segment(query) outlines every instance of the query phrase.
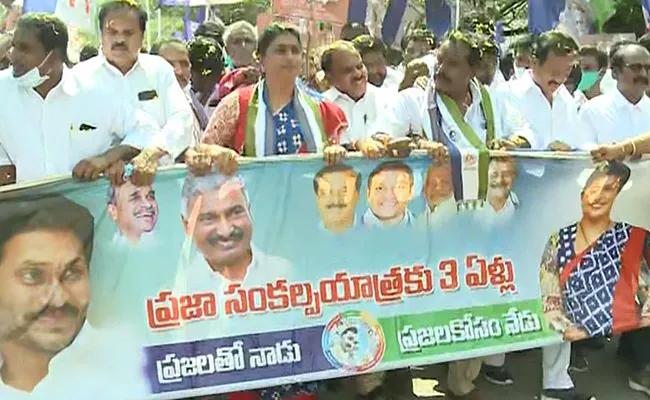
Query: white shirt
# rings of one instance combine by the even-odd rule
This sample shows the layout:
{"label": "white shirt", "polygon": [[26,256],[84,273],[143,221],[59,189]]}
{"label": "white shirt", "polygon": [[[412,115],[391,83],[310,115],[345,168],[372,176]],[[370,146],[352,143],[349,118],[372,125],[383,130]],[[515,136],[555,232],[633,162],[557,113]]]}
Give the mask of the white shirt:
{"label": "white shirt", "polygon": [[475,214],[478,221],[480,223],[485,227],[489,227],[495,225],[503,225],[509,223],[514,216],[519,205],[519,200],[517,194],[511,191],[503,207],[499,210],[495,210],[493,206],[487,200],[482,208]]}
{"label": "white shirt", "polygon": [[387,66],[387,74],[385,79],[381,87],[383,89],[395,93],[399,91],[399,86],[404,78],[403,74],[399,72],[395,69]]}
{"label": "white shirt", "polygon": [[618,89],[594,98],[581,107],[579,117],[580,123],[585,134],[587,146],[592,146],[623,141],[650,131],[650,100],[645,94],[637,104],[633,104],[624,97]]}
{"label": "white shirt", "polygon": [[323,93],[324,98],[339,106],[344,112],[349,124],[348,128],[343,134],[340,140],[342,144],[353,143],[358,140],[365,140],[378,131],[379,116],[387,111],[392,93],[368,83],[365,95],[359,100],[355,102],[352,98],[333,87]]}
{"label": "white shirt", "polygon": [[420,218],[426,226],[433,226],[442,224],[448,221],[453,216],[457,214],[458,210],[458,205],[453,194],[444,200],[432,210],[427,204],[424,212]]}
{"label": "white shirt", "polygon": [[573,98],[575,102],[578,107],[578,110],[589,100],[584,93],[580,90],[576,89],[573,95]]}
{"label": "white shirt", "polygon": [[551,105],[533,79],[532,72],[528,71],[520,78],[500,87],[499,92],[509,97],[511,104],[516,105],[532,130],[534,135],[533,141],[529,141],[533,149],[547,149],[550,143],[557,140],[565,143],[575,148],[581,148],[584,142],[579,130],[577,106],[571,95],[563,84],[553,95],[553,101]]}
{"label": "white shirt", "polygon": [[118,69],[107,61],[105,55],[101,54],[75,66],[73,71],[81,77],[97,82],[104,87],[113,91],[121,97],[130,100],[134,106],[144,111],[158,123],[161,133],[154,143],[165,150],[174,158],[181,154],[192,142],[193,114],[189,103],[174,75],[172,66],[159,56],[144,54],[139,54],[135,64],[126,74],[122,74]]}
{"label": "white shirt", "polygon": [[151,138],[157,134],[158,128],[142,114],[138,118],[136,110],[126,102],[97,85],[80,81],[74,77],[71,71],[64,69],[61,82],[50,91],[44,99],[34,90],[18,86],[9,69],[0,73],[0,91],[3,100],[0,115],[0,165],[14,164],[17,172],[17,182],[44,178],[48,176],[70,173],[79,161],[105,152],[118,143],[141,149],[146,146]]}
{"label": "white shirt", "polygon": [[127,345],[122,335],[118,346],[115,342],[116,334],[95,330],[86,322],[73,342],[50,361],[48,374],[35,386],[31,393],[16,389],[3,383],[0,378],[0,400],[39,400],[58,399],[85,400],[89,399],[98,400],[128,399],[145,398],[148,390],[144,381],[145,377],[138,373],[144,363],[144,357],[140,354],[141,349],[129,340]]}
{"label": "white shirt", "polygon": [[369,207],[361,218],[361,224],[365,226],[376,227],[395,227],[405,225],[407,226],[412,224],[413,217],[410,211],[407,208],[401,221],[393,225],[390,225],[384,221],[380,220],[372,211]]}
{"label": "white shirt", "polygon": [[[400,92],[392,106],[392,110],[382,117],[380,125],[381,132],[389,134],[395,137],[403,137],[410,131],[419,132],[424,131],[428,138],[433,138],[428,107],[428,93],[418,88],[410,88]],[[490,95],[495,122],[495,137],[509,137],[515,135],[525,137],[528,141],[532,140],[532,132],[520,114],[506,100],[502,95]],[[472,80],[470,85],[473,99],[463,118],[472,127],[479,138],[485,143],[487,132],[486,123],[481,106],[482,99],[478,84]],[[473,149],[473,147],[455,126],[456,125],[439,96],[435,96],[442,118],[442,127],[445,132],[455,132],[455,144],[461,149]]]}

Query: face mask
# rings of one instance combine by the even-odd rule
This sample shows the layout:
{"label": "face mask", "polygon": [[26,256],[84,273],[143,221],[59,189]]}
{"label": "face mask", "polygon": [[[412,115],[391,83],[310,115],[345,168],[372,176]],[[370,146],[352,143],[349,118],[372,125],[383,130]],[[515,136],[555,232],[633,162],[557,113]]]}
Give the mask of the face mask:
{"label": "face mask", "polygon": [[19,77],[13,77],[19,86],[26,88],[31,89],[35,88],[39,86],[49,79],[48,75],[40,75],[40,68],[46,63],[52,53],[50,52],[39,66],[33,68],[26,73]]}
{"label": "face mask", "polygon": [[520,78],[526,73],[527,69],[528,68],[522,67],[515,67],[514,71],[515,75],[516,78]]}
{"label": "face mask", "polygon": [[577,87],[577,89],[583,92],[590,90],[596,83],[600,78],[600,72],[596,71],[583,71],[581,79]]}

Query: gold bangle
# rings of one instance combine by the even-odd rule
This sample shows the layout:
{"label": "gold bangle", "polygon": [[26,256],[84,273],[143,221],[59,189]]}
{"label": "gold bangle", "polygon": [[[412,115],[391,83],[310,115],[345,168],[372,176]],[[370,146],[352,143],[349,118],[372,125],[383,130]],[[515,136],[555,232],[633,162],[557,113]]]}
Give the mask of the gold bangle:
{"label": "gold bangle", "polygon": [[634,141],[631,141],[632,151],[631,157],[632,155],[632,157],[636,156],[636,145]]}

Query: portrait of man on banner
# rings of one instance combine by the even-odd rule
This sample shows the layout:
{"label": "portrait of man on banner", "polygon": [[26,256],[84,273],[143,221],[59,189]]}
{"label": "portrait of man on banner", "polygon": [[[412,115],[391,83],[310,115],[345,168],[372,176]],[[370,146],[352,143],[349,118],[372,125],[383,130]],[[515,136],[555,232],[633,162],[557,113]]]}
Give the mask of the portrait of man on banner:
{"label": "portrait of man on banner", "polygon": [[423,216],[428,224],[445,221],[448,217],[457,213],[458,207],[454,194],[451,166],[451,162],[442,163],[437,160],[433,160],[426,171],[422,193],[426,203],[426,207]]}
{"label": "portrait of man on banner", "polygon": [[335,234],[339,234],[344,232],[356,224],[356,216],[355,212],[359,197],[362,180],[361,175],[355,171],[352,167],[344,164],[334,164],[336,165],[327,166],[318,171],[314,177],[313,184],[318,210],[321,217],[322,225],[325,229]]}
{"label": "portrait of man on banner", "polygon": [[116,223],[120,236],[124,238],[130,243],[134,244],[139,242],[143,235],[150,234],[154,229],[158,220],[159,208],[156,198],[155,192],[152,186],[136,186],[131,181],[127,181],[119,186],[110,186],[108,192],[107,211],[112,220]]}
{"label": "portrait of man on banner", "polygon": [[[91,327],[86,318],[91,296],[89,269],[93,249],[94,231],[94,218],[86,208],[60,195],[48,195],[37,197],[24,197],[0,200],[0,317],[0,399],[11,399],[32,397],[105,399],[108,392],[114,397],[137,395],[135,388],[122,379],[139,369],[138,360],[112,358],[117,353],[123,355],[120,349],[114,349],[100,331]],[[115,373],[126,374],[122,377],[113,375],[108,367],[111,363],[121,365]],[[121,366],[133,363],[133,370]],[[140,380],[136,372],[133,376],[134,381]],[[121,382],[117,390],[115,382]]]}
{"label": "portrait of man on banner", "polygon": [[199,177],[188,175],[184,182],[182,190],[182,219],[186,234],[198,253],[190,263],[186,277],[189,287],[196,289],[197,285],[204,289],[224,289],[229,283],[255,284],[265,284],[279,278],[287,278],[291,268],[287,261],[278,257],[265,254],[253,245],[253,223],[250,199],[243,178],[239,176],[226,176],[218,172]]}
{"label": "portrait of man on banner", "polygon": [[560,14],[557,29],[569,34],[579,41],[581,37],[595,32],[595,22],[593,6],[590,4],[590,0],[566,0],[565,8]]}
{"label": "portrait of man on banner", "polygon": [[362,217],[362,224],[366,226],[393,227],[403,225],[410,225],[413,217],[408,207],[409,203],[414,197],[415,189],[415,184],[413,170],[406,164],[400,161],[387,161],[378,166],[369,174],[367,185],[367,198],[369,207]]}
{"label": "portrait of man on banner", "polygon": [[541,289],[544,312],[548,322],[555,330],[561,332],[567,342],[591,337],[608,335],[650,325],[650,305],[647,292],[650,281],[650,270],[647,263],[650,258],[650,232],[625,222],[611,221],[611,210],[619,193],[631,185],[629,167],[620,162],[610,161],[591,170],[586,170],[579,179],[582,188],[581,197],[582,216],[580,221],[563,228],[551,235],[541,260]]}
{"label": "portrait of man on banner", "polygon": [[485,203],[478,216],[481,221],[487,225],[508,223],[514,215],[520,204],[519,199],[513,189],[518,173],[516,160],[512,157],[491,157],[488,168],[488,185],[486,199]]}

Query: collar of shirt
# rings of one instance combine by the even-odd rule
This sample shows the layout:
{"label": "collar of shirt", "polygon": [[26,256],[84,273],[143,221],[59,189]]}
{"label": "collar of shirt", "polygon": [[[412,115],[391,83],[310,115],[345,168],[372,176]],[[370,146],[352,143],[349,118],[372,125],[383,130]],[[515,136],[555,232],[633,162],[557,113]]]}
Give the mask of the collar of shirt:
{"label": "collar of shirt", "polygon": [[134,64],[128,72],[124,74],[116,67],[109,62],[108,61],[102,51],[97,57],[100,61],[100,65],[102,65],[108,70],[112,73],[117,75],[126,77],[134,71],[141,67],[141,58],[139,55]]}
{"label": "collar of shirt", "polygon": [[[208,290],[218,290],[218,293],[222,293],[227,287],[232,282],[225,278],[220,273],[213,270],[208,262],[203,255],[194,247],[192,256],[194,259],[189,263],[190,271],[185,272],[181,270],[179,272],[187,277],[187,292],[182,286],[175,289],[181,289],[181,292],[185,292],[190,293],[195,291]],[[255,276],[260,269],[259,265],[262,257],[262,253],[251,244],[251,249],[252,257],[251,262],[247,267],[245,276],[241,283],[244,284],[251,282],[251,277]]]}
{"label": "collar of shirt", "polygon": [[[546,98],[540,87],[536,84],[533,78],[533,74],[532,70],[528,70],[522,77],[516,81],[515,85],[520,87],[524,92],[529,93],[535,93],[545,99]],[[569,92],[563,84],[553,93],[553,102],[560,98],[563,101],[573,101],[573,97]]]}
{"label": "collar of shirt", "polygon": [[365,103],[366,102],[373,99],[382,89],[378,88],[368,82],[367,84],[366,92],[362,98],[357,101],[353,100],[349,95],[340,91],[335,87],[333,86],[329,89],[323,93],[323,97],[327,100],[335,103],[340,100],[353,104]]}
{"label": "collar of shirt", "polygon": [[632,104],[617,88],[612,92],[613,98],[613,103],[615,107],[633,111],[643,111],[650,112],[650,100],[645,94],[637,104]]}
{"label": "collar of shirt", "polygon": [[[83,353],[82,349],[86,349],[93,344],[94,331],[86,320],[72,343],[61,351],[51,359],[48,370],[48,374],[34,387],[32,393],[39,391],[41,387],[47,388],[50,384],[56,382],[58,373],[72,374],[75,366],[74,359]],[[28,394],[5,384],[0,377],[0,394],[5,390],[19,394]],[[4,362],[0,353],[0,368]]]}
{"label": "collar of shirt", "polygon": [[[381,220],[374,214],[369,207],[362,217],[362,224],[368,226],[372,226],[389,227],[385,222]],[[412,217],[411,211],[407,208],[401,221],[393,226],[409,225],[411,223]]]}

